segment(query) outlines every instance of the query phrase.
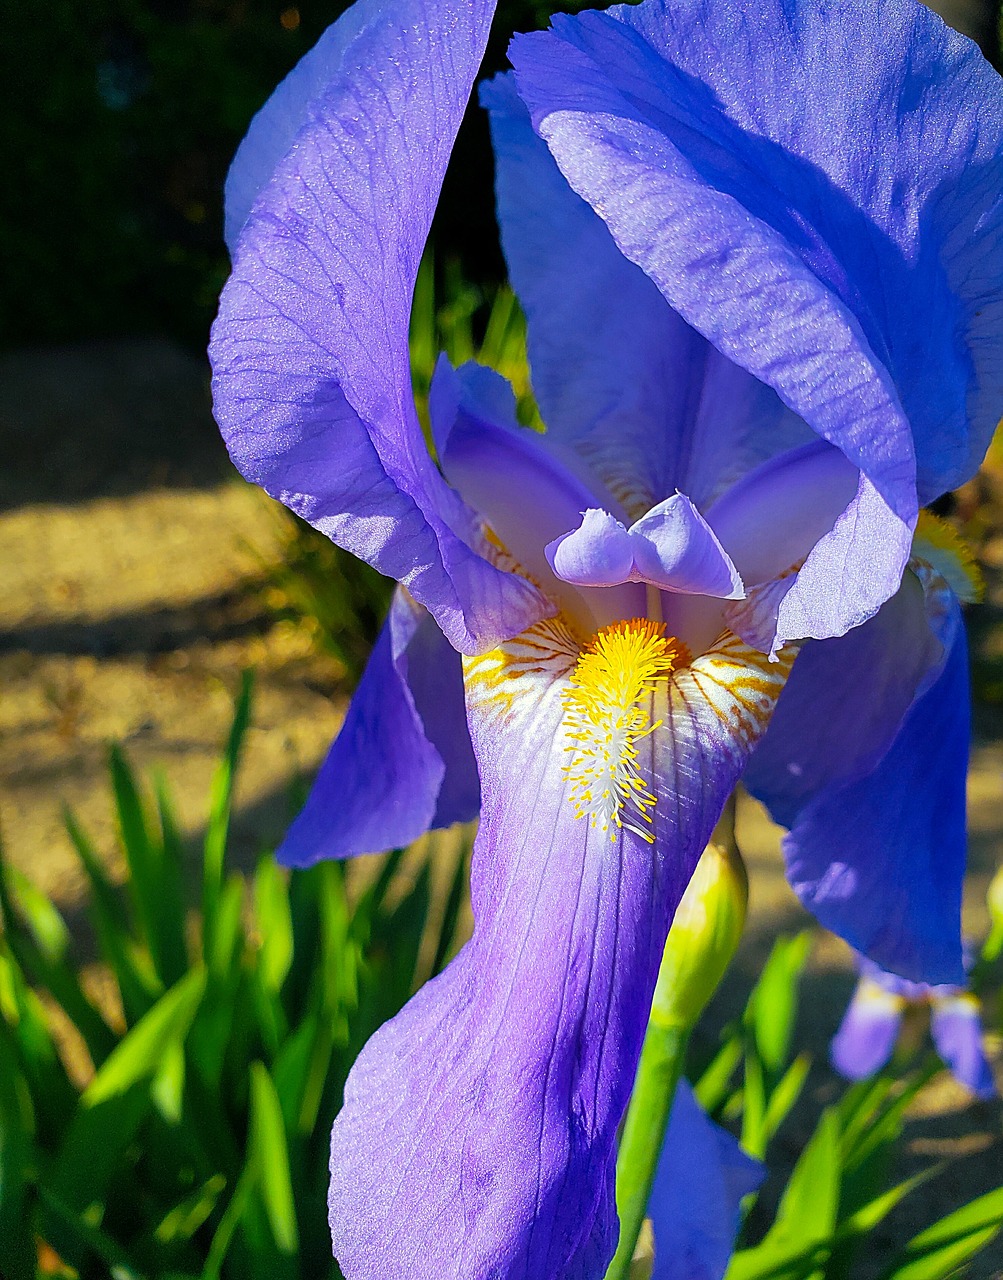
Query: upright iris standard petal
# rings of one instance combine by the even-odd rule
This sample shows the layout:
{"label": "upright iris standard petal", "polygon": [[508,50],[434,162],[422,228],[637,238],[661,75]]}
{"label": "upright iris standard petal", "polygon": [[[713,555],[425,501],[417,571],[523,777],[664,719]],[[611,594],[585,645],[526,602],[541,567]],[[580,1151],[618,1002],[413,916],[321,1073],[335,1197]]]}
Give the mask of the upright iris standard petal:
{"label": "upright iris standard petal", "polygon": [[[654,3],[556,21],[554,32],[520,38],[512,48],[518,83],[534,121],[572,187],[602,215],[623,253],[643,268],[673,306],[724,353],[766,382],[822,436],[837,445],[862,472],[861,491],[830,535],[815,548],[779,609],[778,636],[832,636],[864,621],[894,589],[905,565],[916,508],[914,438],[924,458],[923,495],[939,492],[957,479],[961,463],[942,448],[949,440],[966,455],[968,399],[977,386],[966,344],[986,287],[982,274],[974,290],[950,270],[958,236],[947,228],[953,183],[969,186],[973,159],[999,171],[1001,88],[975,49],[910,0],[886,0],[868,9],[845,3],[825,7],[772,0],[750,9],[692,1],[681,4]],[[999,258],[1000,195],[996,191],[976,219],[967,205],[957,216],[994,262]],[[1000,334],[980,332],[982,373],[998,374]],[[928,342],[932,315],[944,340]],[[849,67],[857,90],[845,92]]]}
{"label": "upright iris standard petal", "polygon": [[655,685],[646,713],[663,727],[638,739],[637,768],[658,799],[650,831],[576,818],[576,787],[590,743],[569,736],[568,701],[580,660],[578,646],[560,624],[544,622],[492,654],[469,662],[466,674],[473,739],[482,781],[484,808],[471,871],[475,934],[455,961],[367,1044],[349,1078],[332,1139],[331,1223],[336,1257],[351,1280],[587,1280],[602,1274],[615,1246],[614,1170],[616,1133],[630,1090],[669,919],[704,842],[783,682],[784,668],[732,641]]}
{"label": "upright iris standard petal", "polygon": [[284,864],[303,867],[328,858],[343,858],[405,846],[427,831],[475,818],[479,804],[479,783],[466,723],[460,660],[429,614],[398,588],[385,625],[348,710],[345,721],[326,758],[303,809],[287,833],[277,855]]}
{"label": "upright iris standard petal", "polygon": [[490,112],[495,153],[498,218],[511,279],[526,312],[533,386],[551,437],[576,448],[635,519],[679,488],[702,507],[761,460],[810,438],[810,430],[790,412],[770,388],[719,353],[669,306],[653,282],[620,252],[606,225],[570,187],[537,134],[509,75],[481,88],[481,100]]}
{"label": "upright iris standard petal", "polygon": [[947,661],[934,683],[914,701],[890,747],[871,771],[847,782],[817,789],[798,809],[784,843],[788,879],[806,907],[823,923],[883,968],[910,979],[934,983],[964,983],[960,928],[961,890],[966,855],[965,792],[970,730],[967,648],[959,607],[953,602],[944,627]]}
{"label": "upright iris standard petal", "polygon": [[879,983],[865,978],[858,985],[830,1047],[830,1054],[833,1065],[846,1079],[863,1080],[880,1070],[891,1058],[901,1027],[905,1001],[902,996],[884,989]]}
{"label": "upright iris standard petal", "polygon": [[741,1200],[760,1186],[766,1171],[760,1163],[743,1153],[733,1137],[708,1119],[684,1078],[678,1085],[649,1203],[654,1236],[654,1267],[651,1280],[723,1280],[732,1252],[739,1225]]}
{"label": "upright iris standard petal", "polygon": [[448,480],[485,522],[513,563],[543,587],[550,599],[562,604],[589,635],[609,620],[641,614],[644,606],[643,589],[629,583],[585,600],[579,592],[569,590],[553,573],[544,551],[549,542],[576,522],[582,511],[598,501],[616,504],[593,480],[591,487],[545,444],[537,433],[519,426],[514,416],[514,397],[506,381],[487,368],[469,363],[454,372],[445,360],[439,360],[430,397],[430,411],[441,464]]}
{"label": "upright iris standard petal", "polygon": [[977,1002],[969,992],[957,992],[944,995],[934,995],[931,1002],[931,1034],[938,1053],[955,1077],[979,1098],[991,1098],[997,1095],[993,1074],[983,1047],[983,1031]]}
{"label": "upright iris standard petal", "polygon": [[358,36],[378,18],[386,0],[357,0],[324,33],[316,44],[289,73],[254,117],[236,153],[227,176],[225,190],[225,238],[231,255],[235,254],[238,240],[255,200],[293,144],[299,130],[306,123],[311,102],[322,96],[329,85],[342,72],[346,57]]}
{"label": "upright iris standard petal", "polygon": [[409,373],[408,323],[415,278],[448,156],[486,40],[493,5],[487,0],[390,0],[357,34],[322,91],[311,98],[293,144],[260,190],[241,233],[211,342],[215,412],[238,468],[346,548],[404,584],[436,617],[451,642],[463,651],[479,652],[542,616],[547,606],[529,582],[496,569],[470,548],[469,514],[443,481],[428,455],[415,410]]}

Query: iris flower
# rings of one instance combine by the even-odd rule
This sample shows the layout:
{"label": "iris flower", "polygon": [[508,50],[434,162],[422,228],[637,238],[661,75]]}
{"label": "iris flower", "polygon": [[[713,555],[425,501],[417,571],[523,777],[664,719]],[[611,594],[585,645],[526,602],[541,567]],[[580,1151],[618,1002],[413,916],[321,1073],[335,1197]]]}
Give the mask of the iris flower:
{"label": "iris flower", "polygon": [[996,1091],[992,1071],[984,1052],[979,1003],[966,985],[916,983],[886,972],[859,956],[860,979],[831,1047],[832,1063],[845,1078],[861,1080],[880,1070],[892,1056],[908,1007],[929,1007],[931,1037],[940,1056],[957,1080],[980,1098],[994,1098]]}
{"label": "iris flower", "polygon": [[234,264],[211,340],[216,414],[237,467],[330,537],[402,585],[344,727],[283,850],[291,864],[390,847],[480,810],[471,874],[474,937],[360,1053],[333,1131],[330,1213],[335,1252],[349,1280],[600,1278],[615,1246],[614,1154],[671,914],[725,801],[741,775],[787,827],[791,882],[820,918],[883,966],[929,982],[959,981],[967,677],[956,585],[967,592],[971,574],[946,528],[917,511],[973,474],[1003,407],[1003,94],[977,50],[914,0],[666,0],[554,20],[553,29],[514,40],[513,72],[484,89],[497,155],[498,210],[510,274],[527,314],[533,382],[547,434],[517,426],[510,389],[486,368],[440,365],[430,394],[436,460],[419,427],[409,378],[408,321],[414,283],[448,157],[485,46],[490,0],[359,0],[290,74],[253,122],[227,181],[227,232]]}

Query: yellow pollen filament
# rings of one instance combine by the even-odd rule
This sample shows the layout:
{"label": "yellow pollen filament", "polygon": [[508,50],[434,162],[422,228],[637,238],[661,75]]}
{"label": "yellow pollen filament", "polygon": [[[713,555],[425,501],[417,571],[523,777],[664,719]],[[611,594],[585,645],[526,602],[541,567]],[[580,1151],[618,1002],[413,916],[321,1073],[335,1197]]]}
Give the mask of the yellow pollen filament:
{"label": "yellow pollen filament", "polygon": [[576,818],[588,817],[592,825],[616,838],[618,829],[627,828],[652,843],[653,837],[643,824],[652,825],[650,811],[657,801],[637,768],[638,743],[661,724],[650,720],[650,696],[658,681],[689,661],[689,653],[679,640],[664,635],[664,624],[647,619],[633,619],[604,627],[580,655],[563,698],[570,760],[563,768],[571,784]]}
{"label": "yellow pollen filament", "polygon": [[981,600],[984,593],[984,582],[981,571],[970,548],[950,524],[926,509],[920,511],[913,542],[913,555],[925,562],[945,580],[961,601],[971,603]]}

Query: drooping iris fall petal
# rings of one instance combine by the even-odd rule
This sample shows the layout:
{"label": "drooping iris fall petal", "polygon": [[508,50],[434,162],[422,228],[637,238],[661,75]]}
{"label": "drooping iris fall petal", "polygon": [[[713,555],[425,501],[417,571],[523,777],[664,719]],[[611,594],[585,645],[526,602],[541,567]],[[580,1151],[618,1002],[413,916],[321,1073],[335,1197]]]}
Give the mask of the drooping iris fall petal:
{"label": "drooping iris fall petal", "polygon": [[[964,983],[960,930],[961,891],[966,855],[965,794],[970,728],[967,646],[958,605],[953,601],[944,620],[943,641],[947,650],[946,662],[934,682],[913,700],[894,739],[870,770],[807,792],[789,815],[790,832],[783,840],[788,878],[804,904],[818,919],[879,965],[910,979],[932,983]],[[861,753],[887,735],[876,725],[877,737],[860,743]],[[870,672],[861,670],[860,681],[869,682]]]}
{"label": "drooping iris fall petal", "polygon": [[879,1071],[891,1059],[901,1026],[905,1002],[902,996],[885,990],[875,982],[864,980],[858,985],[830,1047],[830,1054],[834,1067],[847,1079],[862,1080]]}
{"label": "drooping iris fall petal", "polygon": [[[336,1257],[353,1280],[488,1280],[591,1280],[602,1274],[617,1241],[613,1186],[616,1131],[629,1094],[669,919],[693,866],[785,677],[788,662],[772,663],[733,640],[654,684],[637,706],[652,731],[636,730],[637,770],[655,802],[649,826],[625,804],[622,827],[579,817],[589,786],[601,769],[608,728],[602,707],[583,694],[569,703],[581,660],[577,643],[558,623],[544,622],[492,654],[467,663],[468,706],[484,801],[471,874],[475,935],[457,958],[368,1043],[351,1074],[333,1136],[330,1210]],[[569,737],[568,708],[578,705],[576,737]]]}
{"label": "drooping iris fall petal", "polygon": [[475,818],[479,807],[479,783],[466,723],[460,660],[430,615],[398,588],[385,624],[341,728],[319,772],[305,806],[289,830],[277,854],[282,863],[302,867],[326,858],[343,858],[405,846],[427,831]]}
{"label": "drooping iris fall petal", "polygon": [[966,991],[948,995],[934,996],[931,1003],[931,1035],[938,1053],[955,1077],[979,1098],[991,1098],[997,1095],[994,1077],[983,1047],[983,1031],[978,1004],[972,995]]}

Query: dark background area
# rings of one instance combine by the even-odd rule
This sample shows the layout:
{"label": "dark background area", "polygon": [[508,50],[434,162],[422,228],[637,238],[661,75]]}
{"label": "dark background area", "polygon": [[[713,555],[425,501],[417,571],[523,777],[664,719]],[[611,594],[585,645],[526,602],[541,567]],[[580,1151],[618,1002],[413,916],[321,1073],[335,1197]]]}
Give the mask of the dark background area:
{"label": "dark background area", "polygon": [[[31,0],[3,0],[0,48],[0,148],[6,177],[0,189],[0,346],[155,333],[203,347],[228,265],[220,234],[223,182],[228,164],[249,120],[279,80],[346,6],[341,0]],[[435,229],[435,242],[460,260],[464,275],[478,283],[494,283],[503,273],[493,220],[487,130],[479,112],[471,111],[458,144]],[[501,0],[484,71],[502,69],[511,32],[544,26],[554,8],[580,9],[582,2],[556,6],[544,0]],[[997,57],[997,0],[941,0],[940,10],[979,39],[989,57]]]}
{"label": "dark background area", "polygon": [[[0,62],[0,148],[7,178],[0,188],[0,345],[157,333],[203,347],[229,263],[221,239],[223,183],[228,165],[249,120],[278,82],[346,6],[341,0],[86,0],[53,0],[48,4],[4,2]],[[475,280],[494,281],[502,275],[490,197],[490,158],[486,125],[471,111],[455,156],[436,235]],[[500,70],[511,32],[544,25],[555,6],[533,0],[509,0],[501,5],[484,70]]]}

